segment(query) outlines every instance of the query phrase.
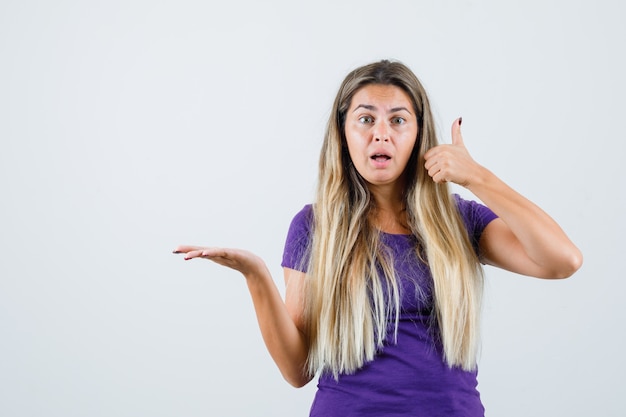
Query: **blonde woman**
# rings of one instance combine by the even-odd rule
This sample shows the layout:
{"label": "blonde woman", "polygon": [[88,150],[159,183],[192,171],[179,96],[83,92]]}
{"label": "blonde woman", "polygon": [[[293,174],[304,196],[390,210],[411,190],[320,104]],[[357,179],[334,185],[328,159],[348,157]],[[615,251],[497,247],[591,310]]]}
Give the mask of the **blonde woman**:
{"label": "blonde woman", "polygon": [[[412,71],[401,63],[384,60],[359,67],[346,76],[335,99],[320,156],[318,187],[315,201],[294,216],[287,238],[283,259],[286,292],[284,302],[262,259],[244,250],[180,246],[174,252],[185,254],[185,259],[206,258],[239,271],[245,276],[266,346],[287,382],[299,388],[319,374],[318,388],[310,416],[484,416],[484,411],[477,388],[476,366],[483,281],[481,263],[497,266],[517,273],[540,278],[564,278],[573,274],[583,262],[581,253],[551,217],[473,160],[462,142],[460,117],[452,125],[452,144],[439,145],[426,92]],[[456,183],[470,190],[482,203],[466,200],[450,193],[447,183]]]}

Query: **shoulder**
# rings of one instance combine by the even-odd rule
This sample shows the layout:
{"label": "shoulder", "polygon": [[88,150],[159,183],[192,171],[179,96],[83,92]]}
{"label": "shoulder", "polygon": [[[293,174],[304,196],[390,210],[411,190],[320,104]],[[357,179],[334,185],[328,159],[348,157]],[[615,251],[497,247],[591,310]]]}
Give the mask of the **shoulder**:
{"label": "shoulder", "polygon": [[295,214],[291,221],[289,229],[289,235],[296,235],[300,236],[309,234],[312,228],[313,220],[313,209],[312,204],[306,204],[302,209]]}
{"label": "shoulder", "polygon": [[303,266],[308,262],[308,249],[311,237],[311,232],[313,225],[313,209],[311,204],[306,204],[300,211],[296,213],[292,220],[288,231],[284,249],[282,266],[297,270],[304,271]]}
{"label": "shoulder", "polygon": [[479,244],[483,231],[490,222],[497,218],[497,215],[490,209],[486,206],[474,200],[468,200],[463,198],[457,194],[453,194],[453,197],[456,202],[459,212],[473,247],[477,254],[479,251]]}
{"label": "shoulder", "polygon": [[295,223],[299,224],[300,223],[311,223],[313,219],[313,208],[312,204],[306,204],[301,210],[296,213],[292,220],[292,224]]}
{"label": "shoulder", "polygon": [[465,199],[458,194],[453,194],[453,198],[456,203],[459,212],[468,229],[472,229],[476,227],[483,229],[486,225],[498,216],[493,211],[483,204],[473,200]]}

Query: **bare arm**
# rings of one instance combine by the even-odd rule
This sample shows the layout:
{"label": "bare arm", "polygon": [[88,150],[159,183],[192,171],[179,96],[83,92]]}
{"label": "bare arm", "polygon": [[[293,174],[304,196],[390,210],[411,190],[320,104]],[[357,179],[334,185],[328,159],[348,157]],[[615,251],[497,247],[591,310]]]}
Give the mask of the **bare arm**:
{"label": "bare arm", "polygon": [[[311,377],[307,375],[305,366],[308,354],[308,347],[305,334],[296,324],[296,319],[301,320],[301,303],[293,296],[300,293],[295,287],[287,291],[287,304],[282,298],[263,260],[257,256],[247,251],[237,249],[209,248],[193,246],[179,246],[173,253],[184,253],[186,260],[197,258],[205,258],[238,271],[244,275],[254,306],[257,318],[263,339],[270,354],[286,381],[296,387],[301,387],[310,381]],[[293,281],[293,287],[297,284],[297,276]]]}
{"label": "bare arm", "polygon": [[579,269],[582,263],[582,254],[553,219],[540,208],[507,185],[491,172],[473,160],[464,145],[460,130],[460,118],[452,125],[452,144],[438,146],[425,153],[426,169],[435,182],[447,181],[456,183],[467,188],[496,213],[500,217],[488,225],[484,231],[480,241],[481,251],[486,263],[525,275],[543,278],[567,278]]}

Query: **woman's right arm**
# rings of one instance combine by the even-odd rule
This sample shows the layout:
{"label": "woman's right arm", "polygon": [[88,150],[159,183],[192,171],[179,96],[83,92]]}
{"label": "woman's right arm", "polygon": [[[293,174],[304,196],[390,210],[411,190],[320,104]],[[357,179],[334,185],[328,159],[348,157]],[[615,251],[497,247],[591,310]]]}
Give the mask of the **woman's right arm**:
{"label": "woman's right arm", "polygon": [[202,258],[211,260],[217,263],[239,271],[244,275],[252,299],[262,336],[269,352],[286,381],[296,387],[301,387],[307,384],[311,379],[306,370],[306,363],[308,355],[308,345],[303,323],[302,285],[304,281],[304,273],[285,268],[286,295],[284,302],[267,267],[261,258],[247,251],[237,249],[211,248],[192,246],[179,246],[173,253],[185,253],[185,259]]}

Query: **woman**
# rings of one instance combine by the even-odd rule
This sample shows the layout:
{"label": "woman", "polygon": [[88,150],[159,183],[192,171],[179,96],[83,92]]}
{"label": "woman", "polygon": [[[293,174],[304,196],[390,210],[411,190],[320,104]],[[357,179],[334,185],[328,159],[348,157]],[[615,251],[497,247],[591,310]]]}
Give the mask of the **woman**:
{"label": "woman", "polygon": [[[292,220],[283,257],[286,291],[284,303],[263,261],[249,252],[233,249],[180,246],[174,252],[185,253],[185,259],[205,258],[240,271],[246,278],[266,346],[285,379],[298,388],[319,374],[318,390],[311,411],[311,416],[482,416],[484,412],[476,386],[476,369],[482,289],[482,262],[521,274],[543,278],[566,278],[575,272],[583,262],[581,253],[558,226],[545,212],[502,182],[471,158],[462,141],[460,117],[452,124],[452,145],[439,145],[427,96],[417,77],[402,63],[383,60],[353,70],[344,80],[335,99],[321,152],[317,195],[314,204],[305,206]],[[484,205],[449,194],[448,181],[465,187],[483,201]]]}

